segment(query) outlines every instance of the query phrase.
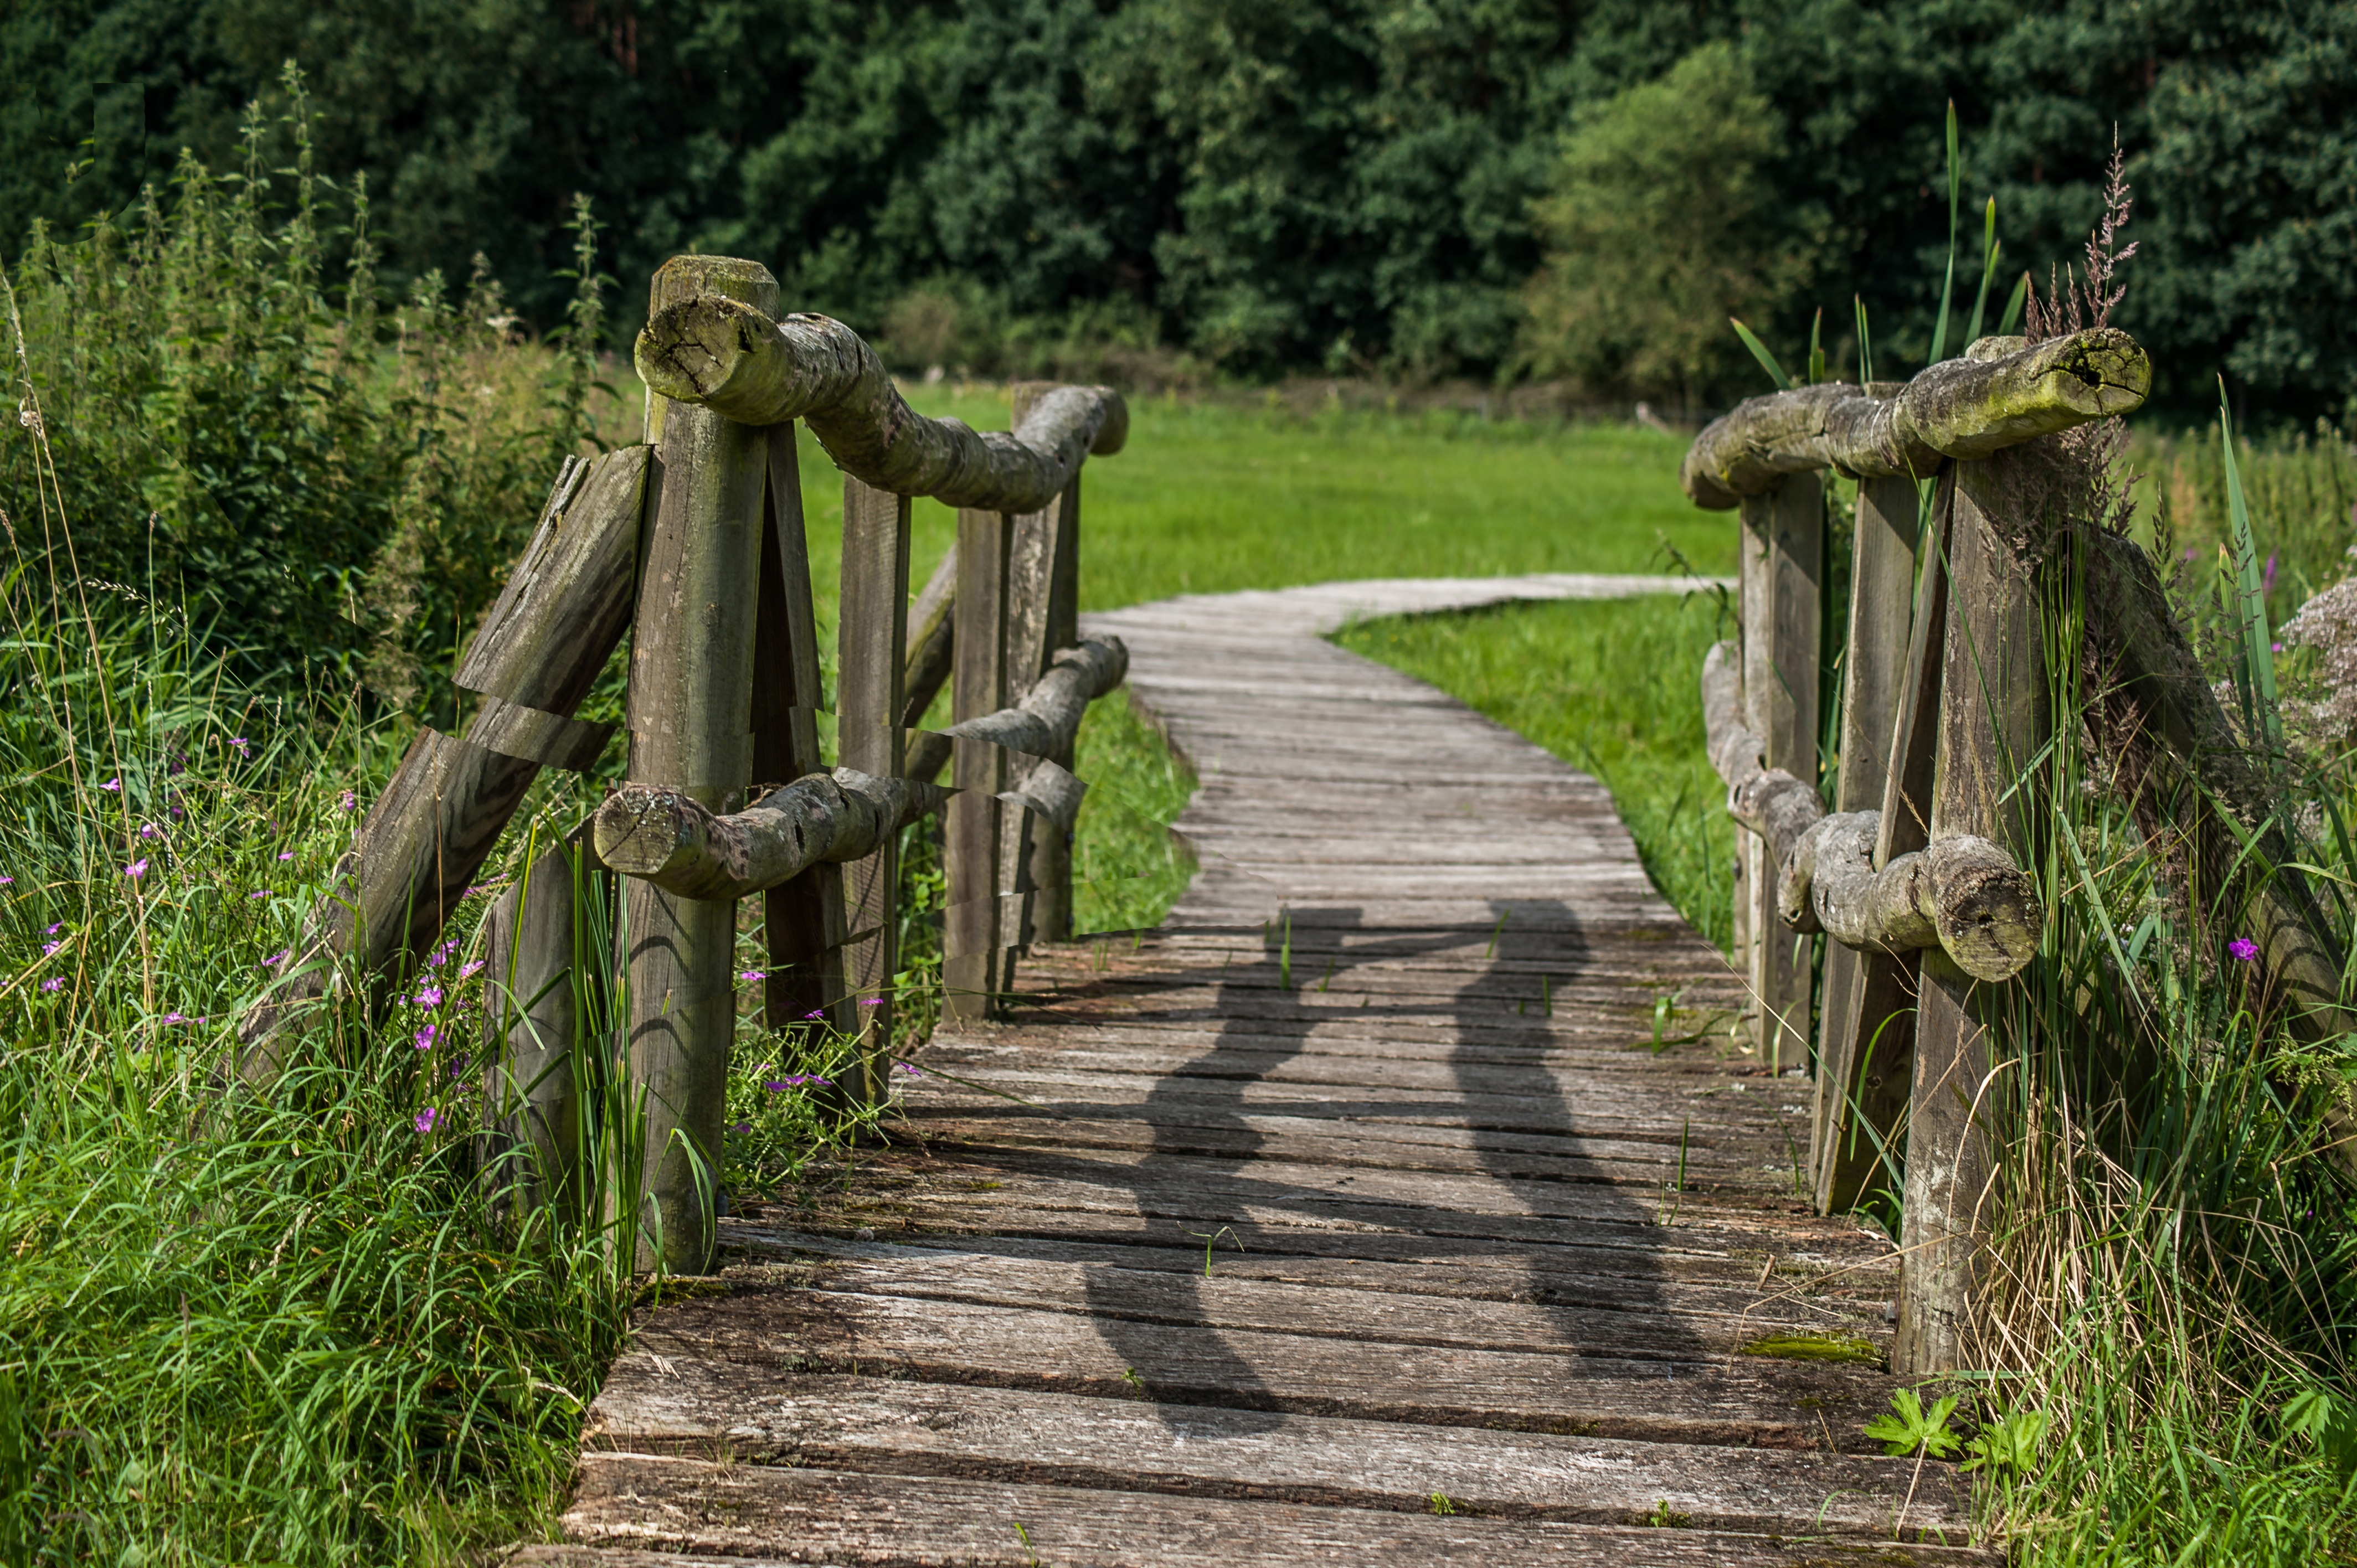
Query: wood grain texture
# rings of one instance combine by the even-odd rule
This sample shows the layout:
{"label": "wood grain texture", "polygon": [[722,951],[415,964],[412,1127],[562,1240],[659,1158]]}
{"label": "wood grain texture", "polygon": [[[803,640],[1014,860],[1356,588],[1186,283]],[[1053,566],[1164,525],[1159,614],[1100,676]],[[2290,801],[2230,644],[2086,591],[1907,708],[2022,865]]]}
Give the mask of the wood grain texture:
{"label": "wood grain texture", "polygon": [[524,1210],[544,1200],[576,1219],[583,1213],[578,1171],[583,1140],[575,1057],[579,1041],[577,994],[608,980],[610,954],[597,951],[594,919],[585,930],[580,910],[601,908],[610,922],[612,886],[576,832],[561,837],[528,858],[525,870],[500,895],[484,918],[481,951],[488,968],[484,982],[481,1164],[495,1188]]}
{"label": "wood grain texture", "polygon": [[1634,1562],[1990,1561],[1986,1552],[1916,1542],[1925,1530],[1965,1540],[1964,1487],[1953,1469],[1885,1462],[1862,1433],[1894,1385],[1879,1366],[1895,1270],[1889,1240],[1809,1203],[1805,1149],[1813,1090],[1727,1033],[1741,988],[1646,882],[1608,797],[1594,782],[1422,685],[1319,639],[1350,614],[1610,588],[1574,578],[1513,584],[1377,584],[1184,600],[1081,618],[1080,632],[1127,645],[1132,689],[1200,770],[1204,786],[1179,822],[1202,857],[1196,881],[1160,932],[1035,945],[999,1019],[945,1023],[902,1080],[892,1147],[860,1152],[806,1205],[745,1195],[721,1228],[724,1294],[653,1313],[599,1396],[563,1562],[624,1563],[638,1549],[760,1556],[823,1547],[838,1561],[1305,1562]]}
{"label": "wood grain texture", "polygon": [[[879,778],[900,779],[906,771],[905,689],[911,501],[845,474],[838,618],[838,757],[842,766]],[[885,1094],[882,1047],[891,1037],[892,979],[898,970],[898,844],[895,838],[844,869],[846,920],[856,937],[844,950],[843,973],[862,1047],[857,1058],[857,1080],[844,1087],[860,1101],[872,1103]]]}
{"label": "wood grain texture", "polygon": [[957,513],[959,574],[955,615],[956,656],[952,679],[952,776],[956,793],[949,809],[945,837],[947,886],[942,960],[943,1007],[949,1016],[961,1019],[986,1018],[1009,983],[1001,897],[1006,819],[1011,810],[999,798],[1010,783],[1006,748],[982,737],[957,737],[974,723],[996,713],[1029,682],[1017,683],[1009,663],[1010,557],[1014,521],[1000,512],[965,509]]}
{"label": "wood grain texture", "polygon": [[1749,399],[1701,432],[1681,467],[1681,483],[1696,505],[1722,510],[1773,487],[1781,476],[1831,469],[1865,478],[1929,478],[1947,458],[1975,458],[2098,419],[2124,414],[2141,405],[2152,381],[2149,358],[2126,332],[2096,328],[2031,345],[2019,338],[1985,338],[1961,356],[1928,368],[1907,384],[1867,387],[1827,382]]}
{"label": "wood grain texture", "polygon": [[[1949,587],[1939,722],[1939,766],[1929,832],[1934,849],[1949,834],[1978,835],[2029,849],[2039,813],[2037,780],[2024,777],[2050,728],[2037,574],[2008,550],[1997,510],[2016,499],[2007,471],[2025,457],[2010,453],[1958,467],[1948,542]],[[1919,1004],[1908,1132],[1901,1285],[1894,1364],[1921,1374],[1963,1366],[1984,1228],[1979,1217],[1996,1171],[1980,1103],[1992,1061],[1975,978],[1939,963],[1925,964]]]}
{"label": "wood grain texture", "polygon": [[823,315],[797,314],[775,320],[771,310],[714,293],[656,310],[635,341],[634,359],[640,376],[655,393],[759,426],[802,417],[845,475],[895,495],[936,497],[948,506],[1018,513],[1037,510],[1061,491],[1086,456],[1115,454],[1126,439],[1129,415],[1120,393],[1108,387],[1059,387],[1037,399],[1013,432],[977,434],[955,419],[932,420],[911,411],[872,349],[849,328]]}

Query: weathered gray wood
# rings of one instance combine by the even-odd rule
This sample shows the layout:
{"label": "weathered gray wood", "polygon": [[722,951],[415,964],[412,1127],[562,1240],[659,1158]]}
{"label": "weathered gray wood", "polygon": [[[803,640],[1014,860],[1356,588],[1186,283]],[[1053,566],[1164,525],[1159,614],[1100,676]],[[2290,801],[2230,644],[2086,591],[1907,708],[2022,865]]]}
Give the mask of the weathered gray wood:
{"label": "weathered gray wood", "polygon": [[484,961],[482,1101],[485,1122],[481,1162],[502,1199],[523,1212],[544,1206],[577,1219],[586,1213],[579,1173],[583,1141],[575,1055],[580,1042],[576,993],[605,980],[605,957],[594,946],[599,921],[584,929],[578,916],[582,905],[611,907],[610,881],[583,850],[577,831],[528,854],[525,867],[494,902],[482,925],[481,948]]}
{"label": "weathered gray wood", "polygon": [[[2022,777],[2050,725],[2036,577],[2007,551],[1990,510],[2015,499],[2009,469],[2020,457],[2003,455],[1958,467],[1948,540],[1950,581],[1940,724],[1940,761],[1930,832],[1935,848],[1947,834],[1970,833],[2027,846],[2041,798],[2035,783]],[[1894,1365],[1918,1374],[1964,1366],[1994,1165],[1981,1101],[1991,1064],[1990,1047],[1971,977],[1927,961],[1919,1002],[1901,1240],[1904,1252]]]}
{"label": "weathered gray wood", "polygon": [[516,709],[528,710],[561,730],[587,695],[627,627],[651,449],[631,446],[587,462],[568,457],[533,540],[460,664],[458,683],[499,698],[483,703],[461,738],[422,730],[364,820],[330,896],[311,915],[283,979],[242,1026],[241,1070],[250,1079],[268,1078],[277,1069],[273,1034],[296,1020],[344,974],[374,983],[380,997],[404,982],[436,944],[536,777],[542,761],[518,742]]}
{"label": "weathered gray wood", "polygon": [[[905,688],[910,515],[909,498],[877,489],[845,474],[837,661],[838,755],[842,766],[880,778],[899,779],[906,773]],[[842,1087],[863,1102],[879,1101],[886,1092],[884,1057],[892,1038],[893,983],[898,968],[898,836],[845,871],[851,940],[845,950],[845,972],[860,1043],[854,1082]]]}
{"label": "weathered gray wood", "polygon": [[[793,425],[770,427],[765,537],[756,638],[752,768],[757,787],[765,789],[823,770],[816,720],[824,703]],[[761,983],[766,1025],[809,1034],[814,1023],[848,1030],[854,1021],[843,978],[841,948],[846,934],[841,866],[823,861],[763,894],[764,935],[770,961]]]}
{"label": "weathered gray wood", "polygon": [[[950,807],[947,828],[947,901],[943,962],[944,1008],[948,1017],[969,1019],[989,1016],[996,997],[1008,988],[1002,913],[1003,819],[1011,813],[1000,797],[1009,785],[1007,755],[1003,746],[972,736],[953,741],[952,779],[957,793]],[[1022,686],[1010,686],[1008,646],[1010,519],[1001,512],[968,509],[958,511],[958,572],[952,735],[999,711]]]}
{"label": "weathered gray wood", "polygon": [[1062,490],[1087,454],[1111,455],[1125,442],[1128,413],[1120,394],[1109,388],[1061,387],[1040,397],[1016,432],[977,435],[956,419],[931,420],[910,411],[872,349],[843,324],[821,316],[798,314],[776,321],[770,312],[715,294],[655,312],[637,340],[634,358],[641,378],[661,396],[703,405],[747,424],[769,424],[802,416],[845,474],[901,496],[933,495],[948,506],[1012,512],[1036,511]]}
{"label": "weathered gray wood", "polygon": [[[1841,813],[1876,811],[1877,822],[1892,772],[1889,748],[1902,691],[1916,582],[1918,498],[1914,483],[1899,478],[1861,480],[1855,516],[1849,614],[1845,644],[1841,763],[1834,808]],[[1881,1128],[1864,1137],[1855,1119],[1868,1097],[1863,1078],[1894,1044],[1893,1032],[1912,1030],[1910,997],[1893,983],[1900,960],[1836,942],[1825,953],[1815,1130],[1816,1197],[1821,1213],[1853,1207],[1877,1165]]]}
{"label": "weathered gray wood", "polygon": [[904,679],[905,703],[902,728],[916,731],[953,671],[958,552],[954,540],[916,597],[909,612],[907,668]]}
{"label": "weathered gray wood", "polygon": [[941,809],[948,796],[938,787],[838,768],[802,779],[731,816],[716,817],[686,791],[630,785],[608,796],[593,819],[598,854],[608,868],[686,898],[731,901],[784,885],[817,865],[845,863],[873,854],[905,825]]}
{"label": "weathered gray wood", "polygon": [[[737,1465],[648,1455],[588,1455],[563,1529],[575,1545],[528,1547],[507,1560],[522,1568],[700,1568],[809,1560],[822,1530],[824,1556],[839,1562],[951,1563],[971,1568],[1226,1568],[1243,1563],[1365,1564],[1365,1568],[1426,1568],[1437,1562],[1480,1563],[1574,1563],[1597,1568],[1797,1568],[1846,1560],[1857,1548],[1694,1530],[1606,1527],[1572,1521],[1499,1520],[982,1481]],[[1899,1568],[1999,1563],[2000,1555],[1970,1548],[1890,1542],[1873,1549],[1873,1558]],[[673,1549],[694,1556],[649,1555]]]}
{"label": "weathered gray wood", "polygon": [[1697,505],[1721,510],[1772,488],[1780,475],[1833,469],[1850,477],[1925,478],[1935,473],[1943,457],[1978,458],[2026,441],[2137,408],[2150,389],[2152,368],[2143,349],[2125,332],[2104,327],[2029,346],[2018,338],[1981,338],[1963,357],[1929,367],[1905,386],[1824,383],[1749,399],[1698,435],[1681,467],[1681,483]]}
{"label": "weathered gray wood", "polygon": [[1765,874],[1773,877],[1777,922],[1787,930],[1827,932],[1847,948],[1896,953],[1939,946],[1966,973],[1992,981],[2010,978],[2033,957],[2042,911],[2033,886],[2001,845],[1960,832],[1876,868],[1872,858],[1881,822],[1877,810],[1828,815],[1816,790],[1783,770],[1760,767],[1759,738],[1734,718],[1733,644],[1720,643],[1706,658],[1703,690],[1709,749],[1730,785],[1729,813],[1763,841]]}
{"label": "weathered gray wood", "polygon": [[[1062,491],[1042,510],[1015,518],[1010,552],[1009,673],[1016,690],[1028,690],[1046,673],[1058,651],[1078,641],[1077,617],[1081,473],[1077,468]],[[1039,762],[1019,759],[1010,770],[1010,788],[1026,798],[1039,798],[1054,787],[1072,795],[1071,812],[1030,811],[1009,814],[1003,823],[1007,872],[1001,874],[1005,890],[1018,901],[1018,919],[1011,946],[1069,940],[1071,928],[1071,836],[1080,792],[1071,775],[1074,749],[1070,739]],[[1041,383],[1018,383],[1014,390],[1014,415],[1018,427],[1050,388]]]}
{"label": "weathered gray wood", "polygon": [[969,1479],[1151,1491],[1426,1512],[1436,1491],[1467,1515],[1630,1523],[1629,1496],[1644,1494],[1695,1528],[1771,1532],[1811,1519],[1825,1535],[1889,1539],[1903,1507],[1906,1537],[1933,1529],[1956,1541],[1969,1535],[1969,1495],[1945,1466],[1924,1477],[1911,1503],[1912,1461],[1773,1452],[1756,1454],[1533,1434],[1405,1427],[1390,1423],[1194,1408],[1180,1412],[1133,1403],[1121,1408],[1068,1395],[826,1376],[778,1378],[759,1398],[701,1361],[660,1371],[647,1356],[623,1358],[588,1417],[592,1449],[713,1458],[726,1453],[760,1464],[906,1474],[914,1468]]}
{"label": "weathered gray wood", "polygon": [[[660,480],[650,514],[633,641],[628,722],[631,738],[630,782],[674,790],[725,816],[742,807],[752,778],[752,682],[770,452],[768,434],[689,403],[662,410],[657,452]],[[628,1042],[632,1081],[645,1094],[646,1207],[640,1218],[642,1263],[659,1257],[673,1273],[702,1273],[707,1266],[735,1010],[735,901],[683,897],[637,877],[624,884]],[[718,257],[675,257],[656,274],[650,307],[658,310],[680,297],[724,289],[774,302],[776,283],[758,263]]]}
{"label": "weathered gray wood", "polygon": [[[1747,726],[1760,736],[1765,766],[1792,774],[1812,785],[1816,777],[1819,596],[1823,548],[1823,486],[1813,475],[1795,474],[1772,492],[1750,499],[1743,509],[1748,587],[1744,596],[1742,693]],[[1756,871],[1747,861],[1747,882],[1753,899],[1747,929],[1752,946],[1750,981],[1760,1012],[1759,1049],[1773,1068],[1787,1060],[1804,1061],[1810,1033],[1809,944],[1775,919],[1776,868],[1763,857]]]}

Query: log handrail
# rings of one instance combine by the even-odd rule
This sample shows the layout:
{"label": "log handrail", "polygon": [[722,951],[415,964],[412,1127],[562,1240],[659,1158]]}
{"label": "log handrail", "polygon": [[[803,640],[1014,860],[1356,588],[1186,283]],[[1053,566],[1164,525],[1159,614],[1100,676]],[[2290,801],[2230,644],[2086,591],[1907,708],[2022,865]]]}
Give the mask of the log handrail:
{"label": "log handrail", "polygon": [[1126,674],[1128,652],[1119,637],[1087,639],[1057,654],[1049,671],[1013,705],[920,736],[909,747],[907,777],[930,781],[949,761],[956,739],[966,738],[995,743],[1022,756],[1050,758],[1071,745],[1088,704],[1120,685]]}
{"label": "log handrail", "polygon": [[592,820],[596,853],[607,868],[689,898],[733,901],[781,885],[817,865],[848,863],[873,854],[889,834],[943,806],[949,792],[936,786],[906,779],[881,779],[845,768],[797,779],[737,813],[717,816],[681,790],[630,784],[606,798]]}
{"label": "log handrail", "polygon": [[931,419],[911,411],[873,349],[846,325],[823,316],[796,313],[776,320],[752,305],[714,294],[672,304],[653,316],[636,339],[633,360],[651,391],[673,401],[701,404],[739,424],[764,425],[802,417],[840,467],[872,487],[903,496],[932,496],[949,506],[1011,513],[1036,512],[1062,491],[1086,456],[1116,454],[1125,443],[1129,415],[1120,393],[1107,387],[1058,387],[1039,397],[1013,432],[979,434],[954,418]]}
{"label": "log handrail", "polygon": [[1681,466],[1680,481],[1689,498],[1705,510],[1726,510],[1768,489],[1785,475],[1830,468],[1848,478],[1931,478],[1944,458],[1970,459],[2140,406],[2150,389],[2152,370],[2146,352],[2125,332],[2105,327],[2029,345],[2020,338],[1983,338],[1960,358],[1932,366],[1906,383],[1824,383],[1751,398],[1703,429]]}

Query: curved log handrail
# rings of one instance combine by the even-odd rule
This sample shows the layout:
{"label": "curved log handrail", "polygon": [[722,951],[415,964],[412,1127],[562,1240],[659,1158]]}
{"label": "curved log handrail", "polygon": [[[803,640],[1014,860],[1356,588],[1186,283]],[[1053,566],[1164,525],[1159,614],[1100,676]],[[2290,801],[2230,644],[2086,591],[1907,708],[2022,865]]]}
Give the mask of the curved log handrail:
{"label": "curved log handrail", "polygon": [[1701,680],[1709,756],[1729,790],[1728,810],[1739,823],[1763,838],[1777,883],[1779,915],[1795,931],[1823,931],[1851,948],[1895,952],[1938,948],[1967,974],[1985,981],[2002,981],[2019,972],[2035,952],[2044,913],[2032,884],[2001,846],[1975,835],[1952,834],[1876,870],[1873,857],[1880,814],[1875,811],[1829,815],[1816,790],[1785,770],[1763,768],[1760,739],[1739,723],[1740,659],[1735,643],[1720,642],[1706,655]]}
{"label": "curved log handrail", "polygon": [[1121,393],[1105,387],[1059,386],[1039,397],[1015,432],[977,434],[958,419],[929,419],[910,410],[872,348],[846,325],[823,316],[798,313],[776,321],[752,306],[717,295],[703,295],[661,309],[637,337],[633,356],[638,372],[652,392],[671,400],[702,404],[740,424],[767,425],[803,417],[838,466],[872,487],[903,496],[933,496],[949,506],[1015,513],[1038,511],[1064,489],[1086,455],[1112,456],[1125,443],[1128,416]]}
{"label": "curved log handrail", "polygon": [[1128,656],[1121,639],[1112,636],[1086,639],[1056,654],[1049,670],[1015,704],[911,739],[906,773],[912,779],[931,779],[949,762],[955,739],[969,738],[995,742],[1023,756],[1049,759],[1071,745],[1089,703],[1111,692],[1125,678]]}
{"label": "curved log handrail", "polygon": [[602,801],[592,822],[592,841],[605,867],[648,882],[683,897],[730,901],[781,885],[815,865],[853,861],[873,853],[902,826],[941,808],[951,792],[932,785],[904,779],[885,779],[841,768],[796,780],[736,814],[719,817],[680,791],[640,785],[626,786]]}
{"label": "curved log handrail", "polygon": [[1680,484],[1698,507],[1723,510],[1769,489],[1781,475],[1830,467],[1849,478],[1932,477],[1943,458],[1976,458],[2036,437],[2132,411],[2145,402],[2153,374],[2147,352],[2126,332],[2104,327],[2029,345],[2020,338],[1983,338],[1962,357],[1931,366],[1907,383],[1819,384],[1751,398],[1703,429],[1681,465]]}

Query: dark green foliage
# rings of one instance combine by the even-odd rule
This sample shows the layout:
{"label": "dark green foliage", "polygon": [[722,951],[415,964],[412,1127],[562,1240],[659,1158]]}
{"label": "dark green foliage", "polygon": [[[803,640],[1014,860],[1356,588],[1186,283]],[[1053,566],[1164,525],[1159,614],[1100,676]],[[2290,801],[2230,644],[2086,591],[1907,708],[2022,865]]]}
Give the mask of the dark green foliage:
{"label": "dark green foliage", "polygon": [[[1765,168],[1780,235],[1803,235],[1810,285],[1753,324],[1789,361],[1814,310],[1864,297],[1889,371],[1911,369],[1928,350],[1946,236],[1942,114],[1953,97],[1963,126],[1969,209],[1996,194],[2011,281],[2072,260],[2094,212],[2115,125],[2140,199],[2138,281],[2120,317],[2156,351],[2162,401],[2193,413],[2222,369],[2260,413],[2341,416],[2356,390],[2357,13],[2333,0],[2069,0],[2058,8],[2020,0],[1695,0],[1566,6],[1550,0],[731,0],[727,3],[385,0],[23,0],[0,23],[0,69],[18,90],[0,108],[0,234],[12,252],[36,215],[70,228],[166,176],[181,144],[229,163],[239,107],[297,59],[318,89],[320,166],[340,177],[366,169],[386,198],[385,261],[394,276],[463,275],[479,248],[532,323],[555,323],[572,196],[618,217],[613,270],[630,280],[616,325],[635,326],[639,279],[680,249],[732,250],[767,262],[795,301],[880,330],[895,301],[930,281],[1004,318],[1053,322],[1103,301],[1232,371],[1512,371],[1521,288],[1543,259],[1531,215],[1576,116],[1718,39],[1772,106],[1783,152]],[[1754,390],[1739,363],[1714,396]],[[1023,360],[996,337],[969,349]]]}

